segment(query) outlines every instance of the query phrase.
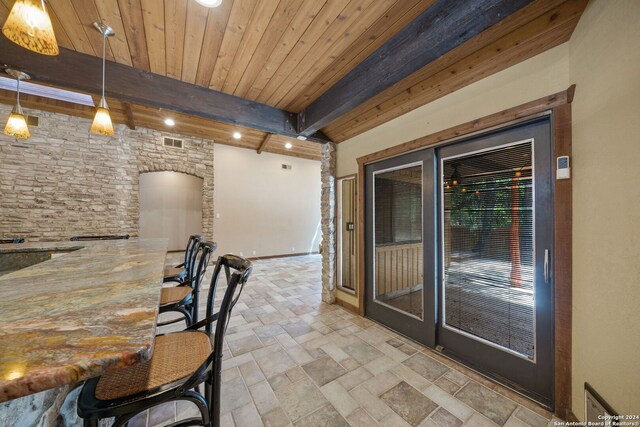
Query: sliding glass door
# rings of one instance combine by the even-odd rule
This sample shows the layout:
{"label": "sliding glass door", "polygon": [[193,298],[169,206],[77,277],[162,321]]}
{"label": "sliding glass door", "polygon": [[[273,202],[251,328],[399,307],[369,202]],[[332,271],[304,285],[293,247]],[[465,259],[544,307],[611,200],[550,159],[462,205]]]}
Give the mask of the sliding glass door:
{"label": "sliding glass door", "polygon": [[536,121],[435,149],[426,149],[367,166],[367,192],[366,311],[367,315],[427,345],[441,349],[444,353],[496,378],[550,407],[553,395],[553,330],[552,235],[551,152],[549,119]]}
{"label": "sliding glass door", "polygon": [[367,315],[384,323],[404,334],[425,343],[434,343],[435,302],[434,281],[425,286],[425,278],[433,279],[435,268],[432,250],[426,255],[424,241],[433,241],[435,228],[433,209],[429,209],[429,201],[434,198],[435,183],[433,151],[421,151],[374,164],[367,167],[367,193],[366,225],[367,291],[365,296]]}

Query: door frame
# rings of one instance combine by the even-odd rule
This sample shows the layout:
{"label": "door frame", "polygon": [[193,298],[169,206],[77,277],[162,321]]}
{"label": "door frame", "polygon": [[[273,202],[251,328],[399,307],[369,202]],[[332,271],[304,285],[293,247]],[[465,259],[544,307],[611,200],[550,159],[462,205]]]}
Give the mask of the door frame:
{"label": "door frame", "polygon": [[[551,121],[552,135],[552,159],[562,156],[571,156],[571,105],[575,91],[575,84],[566,90],[475,120],[358,158],[357,229],[357,291],[360,315],[364,315],[365,297],[365,255],[363,249],[365,245],[365,165],[427,147],[434,147],[451,144],[460,140],[530,120],[538,116],[548,115]],[[554,362],[555,366],[554,381],[554,413],[563,420],[576,419],[571,410],[572,389],[571,378],[572,348],[571,339],[572,325],[572,180],[555,180],[555,168],[553,174],[553,250],[554,258],[552,274],[555,282],[554,293]]]}

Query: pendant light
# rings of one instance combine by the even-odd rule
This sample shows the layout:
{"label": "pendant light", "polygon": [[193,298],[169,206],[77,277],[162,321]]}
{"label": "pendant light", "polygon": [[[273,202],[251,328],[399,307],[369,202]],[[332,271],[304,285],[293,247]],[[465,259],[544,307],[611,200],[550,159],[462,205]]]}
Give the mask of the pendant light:
{"label": "pendant light", "polygon": [[5,69],[6,73],[17,79],[16,102],[4,129],[4,134],[18,138],[22,138],[25,139],[30,138],[30,133],[27,125],[26,118],[20,104],[20,81],[30,79],[30,76],[20,71],[12,69]]}
{"label": "pendant light", "polygon": [[102,96],[98,105],[94,119],[91,128],[91,132],[108,136],[113,136],[114,132],[108,106],[104,95],[105,83],[106,46],[106,38],[115,34],[112,28],[103,23],[94,22],[93,24],[96,29],[102,34],[103,38],[102,67]]}
{"label": "pendant light", "polygon": [[13,6],[2,28],[2,33],[11,41],[29,50],[46,55],[59,55],[59,50],[51,20],[45,8],[44,0],[17,0]]}

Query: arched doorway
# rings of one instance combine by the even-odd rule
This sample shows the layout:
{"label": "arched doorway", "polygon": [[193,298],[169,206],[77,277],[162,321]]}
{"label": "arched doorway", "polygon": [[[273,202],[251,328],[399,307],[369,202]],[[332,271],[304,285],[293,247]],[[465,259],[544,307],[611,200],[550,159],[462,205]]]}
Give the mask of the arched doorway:
{"label": "arched doorway", "polygon": [[167,171],[141,173],[139,179],[139,230],[141,238],[168,238],[168,251],[183,250],[189,235],[202,233],[202,210],[203,178],[183,173]]}

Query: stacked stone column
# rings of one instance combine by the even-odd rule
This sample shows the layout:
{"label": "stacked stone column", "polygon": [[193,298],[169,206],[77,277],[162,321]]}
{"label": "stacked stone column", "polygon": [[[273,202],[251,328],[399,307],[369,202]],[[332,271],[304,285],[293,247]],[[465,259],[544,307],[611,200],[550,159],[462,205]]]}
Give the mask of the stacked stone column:
{"label": "stacked stone column", "polygon": [[327,143],[323,145],[321,160],[321,218],[322,240],[321,250],[322,256],[322,300],[327,303],[331,304],[335,303],[336,285],[336,234],[335,229],[336,223],[335,219],[336,187],[336,151],[334,143]]}

